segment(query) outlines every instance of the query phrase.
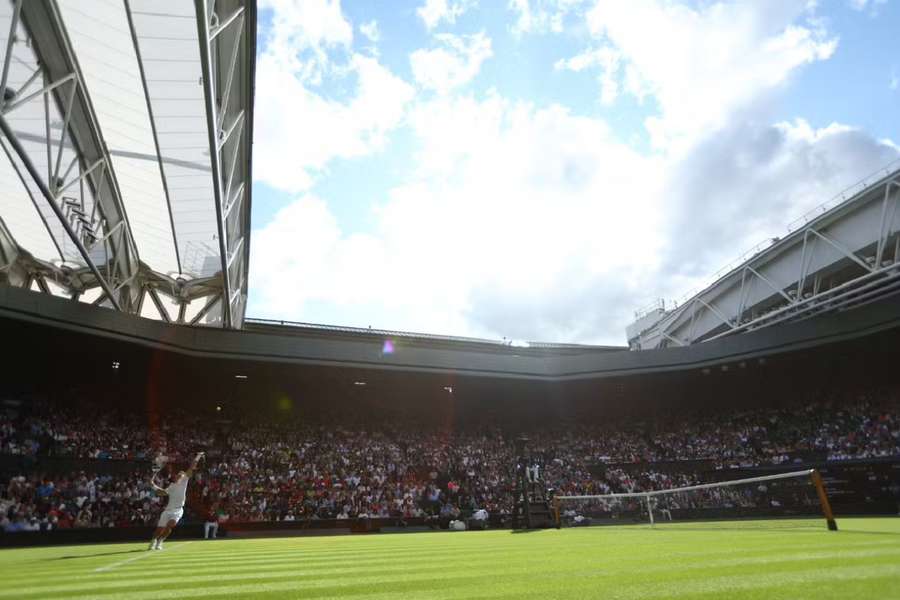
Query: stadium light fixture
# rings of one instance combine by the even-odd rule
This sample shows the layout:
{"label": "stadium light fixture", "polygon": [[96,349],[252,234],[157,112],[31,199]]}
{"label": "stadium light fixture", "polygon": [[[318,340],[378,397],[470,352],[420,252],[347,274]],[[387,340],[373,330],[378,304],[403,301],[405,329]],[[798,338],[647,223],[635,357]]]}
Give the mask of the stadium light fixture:
{"label": "stadium light fixture", "polygon": [[118,361],[113,361],[111,366],[113,370],[118,370],[120,367],[120,362]]}
{"label": "stadium light fixture", "polygon": [[248,379],[248,376],[246,375],[241,374],[237,374],[233,377],[236,379],[240,380],[244,380]]}
{"label": "stadium light fixture", "polygon": [[453,393],[453,387],[451,386],[445,386],[444,385],[443,390],[451,394]]}
{"label": "stadium light fixture", "polygon": [[368,384],[366,383],[368,382],[356,380],[358,381],[354,381],[353,384],[355,386],[361,386],[359,387],[365,386]]}

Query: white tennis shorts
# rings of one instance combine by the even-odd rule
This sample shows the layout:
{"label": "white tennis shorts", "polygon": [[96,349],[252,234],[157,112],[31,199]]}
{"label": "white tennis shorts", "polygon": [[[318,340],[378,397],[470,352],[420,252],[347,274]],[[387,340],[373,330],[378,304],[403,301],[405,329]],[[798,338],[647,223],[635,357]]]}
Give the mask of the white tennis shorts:
{"label": "white tennis shorts", "polygon": [[183,515],[184,510],[182,509],[167,510],[163,511],[159,519],[158,523],[158,527],[164,527],[168,525],[169,521],[175,520],[176,525]]}

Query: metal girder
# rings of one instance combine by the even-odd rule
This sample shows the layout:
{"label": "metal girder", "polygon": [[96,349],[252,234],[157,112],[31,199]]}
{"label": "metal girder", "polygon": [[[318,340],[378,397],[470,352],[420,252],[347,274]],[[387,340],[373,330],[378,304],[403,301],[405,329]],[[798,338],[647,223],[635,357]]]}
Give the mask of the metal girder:
{"label": "metal girder", "polygon": [[685,342],[682,341],[670,335],[665,332],[662,332],[662,337],[678,345],[679,346],[686,346]]}
{"label": "metal girder", "polygon": [[163,321],[168,323],[172,321],[167,311],[160,300],[157,291],[153,288],[148,289],[148,293],[151,299]]}
{"label": "metal girder", "polygon": [[194,325],[198,323],[203,317],[207,315],[212,308],[221,301],[221,296],[210,296],[204,306],[194,317],[189,324]]}
{"label": "metal girder", "polygon": [[[39,260],[13,238],[9,229],[0,219],[0,282],[19,287],[34,287],[61,297],[141,315],[143,300],[164,304],[159,316],[178,323],[241,327],[247,295],[246,273],[249,259],[250,163],[251,154],[256,8],[249,0],[194,0],[198,15],[199,53],[210,146],[221,271],[210,277],[197,278],[183,271],[176,229],[176,218],[163,164],[172,161],[162,157],[140,46],[141,21],[134,21],[128,0],[123,0],[155,145],[155,158],[160,165],[179,273],[160,273],[141,262],[101,127],[107,122],[98,120],[69,37],[64,18],[70,16],[53,0],[8,0],[4,19],[11,24],[8,42],[4,45],[0,75],[0,147],[22,184],[21,204],[32,203],[47,233]],[[73,29],[73,39],[79,43],[79,29]]]}
{"label": "metal girder", "polygon": [[746,302],[752,288],[752,278],[747,278],[748,273],[765,283],[772,291],[780,295],[788,302],[792,302],[793,298],[769,279],[751,266],[747,264],[742,271],[740,297],[739,305],[736,317],[738,321],[742,320],[742,316],[746,309]]}
{"label": "metal girder", "polygon": [[895,289],[900,281],[900,272],[892,265],[847,282],[801,301],[799,306],[793,304],[785,306],[753,321],[739,326],[733,330],[720,333],[704,341],[711,341],[736,332],[752,330],[785,322],[807,318],[824,311],[842,309],[855,302],[858,296],[869,298]]}
{"label": "metal girder", "polygon": [[16,137],[6,120],[5,116],[0,115],[0,129],[13,149],[18,155],[26,170],[34,180],[43,195],[57,216],[63,228],[76,246],[84,261],[88,265],[116,309],[123,310],[109,284],[100,272],[96,264],[94,263],[79,237],[65,216],[63,212],[42,180],[40,175]]}
{"label": "metal girder", "polygon": [[[891,234],[890,228],[893,223],[897,208],[900,203],[900,183],[896,180],[892,180],[886,185],[881,215],[878,240],[877,239],[875,266],[880,267],[882,262],[887,241]],[[891,197],[893,189],[893,202],[891,202]]]}
{"label": "metal girder", "polygon": [[701,297],[697,297],[697,301],[718,317],[721,321],[731,329],[735,329],[736,326],[717,308],[709,302],[704,301]]}
{"label": "metal girder", "polygon": [[823,233],[809,227],[805,232],[805,236],[814,235],[825,242],[844,256],[856,263],[864,269],[868,271],[874,270],[874,268],[861,259],[855,254],[846,248],[840,243]]}
{"label": "metal girder", "polygon": [[[0,123],[10,159],[14,153],[18,160],[11,161],[23,181],[31,180],[43,198],[31,198],[36,202],[46,202],[58,220],[60,226],[115,308],[134,314],[141,291],[135,277],[140,268],[138,255],[107,149],[55,0],[16,0],[14,8],[9,40],[4,54],[0,93]],[[27,102],[43,101],[46,125],[47,174],[38,171],[8,119],[9,114]],[[35,60],[34,71],[26,83],[15,91],[7,86],[16,43],[24,43],[33,53]],[[63,123],[58,139],[53,138],[49,124],[51,104],[63,116]],[[90,255],[94,246],[102,237],[107,261],[97,265]],[[94,214],[88,215],[84,209],[84,185],[89,187],[93,197]],[[76,157],[60,176],[64,147],[73,150]],[[82,202],[63,198],[63,192],[77,184]],[[27,36],[26,40],[19,39],[19,25]],[[50,234],[58,248],[60,243],[51,230]],[[54,156],[53,145],[58,145]]]}
{"label": "metal girder", "polygon": [[[897,226],[897,216],[900,211],[900,171],[895,168],[858,191],[853,196],[792,231],[790,235],[761,254],[754,255],[710,286],[661,318],[646,333],[650,346],[638,342],[637,347],[651,347],[665,340],[680,344],[693,344],[787,321],[799,320],[824,311],[843,310],[888,293],[894,293],[900,273],[900,233]],[[762,281],[766,289],[759,288],[754,280]],[[721,323],[727,324],[727,331],[721,331]]]}
{"label": "metal girder", "polygon": [[[223,0],[210,4],[205,0],[195,0],[210,152],[221,264],[223,299],[222,313],[224,327],[239,327],[243,319],[243,306],[246,295],[246,282],[244,264],[248,256],[248,246],[239,235],[233,235],[228,224],[233,221],[241,222],[243,204],[240,196],[248,192],[249,164],[243,166],[240,159],[249,157],[249,127],[245,126],[245,116],[250,111],[243,94],[234,94],[236,77],[240,64],[239,57],[248,50],[248,21],[245,8],[241,2]],[[235,174],[241,170],[236,195],[232,194]],[[240,252],[242,261],[234,261]],[[243,73],[245,80],[249,74]]]}
{"label": "metal girder", "polygon": [[14,285],[19,284],[27,280],[27,270],[23,269],[20,263],[21,250],[6,226],[2,218],[0,218],[0,281],[5,281]]}

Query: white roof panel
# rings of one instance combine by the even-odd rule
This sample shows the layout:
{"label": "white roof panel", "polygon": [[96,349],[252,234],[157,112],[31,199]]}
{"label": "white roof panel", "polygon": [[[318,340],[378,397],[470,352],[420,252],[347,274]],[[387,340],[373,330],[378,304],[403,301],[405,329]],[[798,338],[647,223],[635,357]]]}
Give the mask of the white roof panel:
{"label": "white roof panel", "polygon": [[108,149],[141,260],[153,269],[163,273],[179,273],[169,211],[153,137],[152,129],[137,58],[123,2],[110,0],[59,0],[59,6]]}
{"label": "white roof panel", "polygon": [[222,270],[217,238],[218,232],[210,157],[196,17],[193,2],[159,4],[156,0],[132,0],[130,4],[135,33],[137,38],[164,171],[166,178],[182,263],[183,271],[195,277],[213,275]]}

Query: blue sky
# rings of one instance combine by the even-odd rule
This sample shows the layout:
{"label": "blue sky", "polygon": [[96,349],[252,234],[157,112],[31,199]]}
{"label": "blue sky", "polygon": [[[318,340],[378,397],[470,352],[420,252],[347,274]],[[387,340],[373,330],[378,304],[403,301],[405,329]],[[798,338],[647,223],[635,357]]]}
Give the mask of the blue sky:
{"label": "blue sky", "polygon": [[[260,1],[249,316],[523,340],[621,343],[633,311],[655,298],[677,298],[757,241],[782,232],[787,222],[898,156],[900,120],[900,3],[870,0],[723,2],[669,2],[661,0],[424,0],[376,2],[326,0]],[[742,188],[723,206],[713,191],[737,184]],[[735,224],[734,213],[752,216]]]}

